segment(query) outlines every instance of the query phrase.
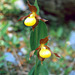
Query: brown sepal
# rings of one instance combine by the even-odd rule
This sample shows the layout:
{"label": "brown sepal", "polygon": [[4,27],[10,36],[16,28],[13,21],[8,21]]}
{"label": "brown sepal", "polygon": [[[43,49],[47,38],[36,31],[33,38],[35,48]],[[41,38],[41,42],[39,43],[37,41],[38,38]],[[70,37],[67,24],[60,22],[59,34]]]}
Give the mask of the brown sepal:
{"label": "brown sepal", "polygon": [[49,20],[42,19],[39,15],[35,14],[36,18],[44,22],[48,21]]}
{"label": "brown sepal", "polygon": [[39,56],[39,51],[41,50],[38,50],[37,53],[38,58],[41,62],[42,65],[42,62],[46,59]]}
{"label": "brown sepal", "polygon": [[34,54],[35,50],[34,50],[30,52],[30,57],[29,60]]}
{"label": "brown sepal", "polygon": [[50,50],[51,53],[55,55],[55,56],[60,58],[60,57],[57,53],[53,53],[49,47],[45,45],[46,49]]}
{"label": "brown sepal", "polygon": [[40,44],[44,44],[47,43],[48,39],[49,41],[48,37],[50,36],[48,36],[45,38],[40,40]]}
{"label": "brown sepal", "polygon": [[57,53],[54,53],[55,56],[61,58]]}
{"label": "brown sepal", "polygon": [[49,47],[45,45],[46,49],[50,50],[51,53],[53,54],[53,53]]}
{"label": "brown sepal", "polygon": [[37,8],[33,5],[30,4],[28,0],[27,0],[29,8],[31,12],[35,12],[36,13],[37,12]]}
{"label": "brown sepal", "polygon": [[29,14],[29,15],[21,17],[18,21],[21,21],[30,16],[32,13]]}
{"label": "brown sepal", "polygon": [[39,46],[39,47],[34,50],[40,50],[41,48],[41,46]]}
{"label": "brown sepal", "polygon": [[34,31],[35,27],[38,25],[39,21],[36,17],[36,21],[35,25],[32,26],[32,30]]}
{"label": "brown sepal", "polygon": [[42,49],[41,48],[41,46],[40,46],[34,50],[30,52],[30,58],[29,59],[33,56],[35,51],[38,50]]}

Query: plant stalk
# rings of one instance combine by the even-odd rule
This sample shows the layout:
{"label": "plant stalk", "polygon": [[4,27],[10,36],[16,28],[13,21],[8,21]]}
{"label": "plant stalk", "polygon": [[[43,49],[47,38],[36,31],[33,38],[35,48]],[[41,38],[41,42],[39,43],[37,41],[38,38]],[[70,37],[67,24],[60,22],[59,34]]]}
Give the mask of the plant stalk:
{"label": "plant stalk", "polygon": [[37,75],[37,71],[38,61],[37,54],[36,57],[35,69],[34,75]]}

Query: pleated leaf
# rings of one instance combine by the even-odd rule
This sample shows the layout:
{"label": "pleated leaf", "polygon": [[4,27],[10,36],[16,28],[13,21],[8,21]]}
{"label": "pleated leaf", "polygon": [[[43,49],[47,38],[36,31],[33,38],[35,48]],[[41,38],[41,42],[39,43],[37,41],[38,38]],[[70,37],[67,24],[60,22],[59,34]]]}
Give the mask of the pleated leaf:
{"label": "pleated leaf", "polygon": [[41,21],[39,21],[39,23],[37,27],[36,27],[34,31],[31,31],[30,42],[31,50],[35,50],[40,44],[40,39],[42,39],[46,37],[47,35],[47,28],[45,23]]}

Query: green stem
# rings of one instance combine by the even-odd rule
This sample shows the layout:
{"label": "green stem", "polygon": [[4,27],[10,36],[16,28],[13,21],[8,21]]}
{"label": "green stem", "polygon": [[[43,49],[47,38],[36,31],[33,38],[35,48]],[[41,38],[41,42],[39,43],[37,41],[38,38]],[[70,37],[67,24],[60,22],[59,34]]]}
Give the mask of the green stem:
{"label": "green stem", "polygon": [[35,69],[34,75],[37,75],[37,69],[38,59],[36,54],[36,58]]}
{"label": "green stem", "polygon": [[[36,54],[36,58],[35,69],[34,75],[37,75],[37,67],[38,61],[37,52]],[[38,27],[36,27],[36,37],[38,40],[38,34],[37,36],[38,32]],[[36,44],[36,49],[38,46],[38,41],[36,39],[37,46]]]}

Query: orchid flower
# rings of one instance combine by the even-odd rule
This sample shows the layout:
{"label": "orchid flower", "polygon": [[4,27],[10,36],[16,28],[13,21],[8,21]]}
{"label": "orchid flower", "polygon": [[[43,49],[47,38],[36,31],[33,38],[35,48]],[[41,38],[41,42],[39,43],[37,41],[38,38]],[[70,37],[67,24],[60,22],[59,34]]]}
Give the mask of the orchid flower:
{"label": "orchid flower", "polygon": [[28,0],[27,0],[28,6],[31,12],[29,15],[21,17],[18,21],[20,21],[24,20],[24,24],[27,26],[32,26],[33,31],[38,24],[40,19],[41,20],[44,22],[48,21],[46,20],[41,18],[37,13],[37,8],[33,5],[30,4]]}
{"label": "orchid flower", "polygon": [[52,54],[56,55],[55,56],[60,58],[60,56],[56,53],[52,52],[50,48],[46,45],[44,44],[47,43],[48,39],[49,41],[48,36],[45,38],[40,40],[40,46],[34,50],[30,52],[30,56],[31,58],[36,50],[37,50],[37,55],[39,59],[41,62],[41,64],[43,60],[44,62],[45,58],[49,58],[51,55]]}

